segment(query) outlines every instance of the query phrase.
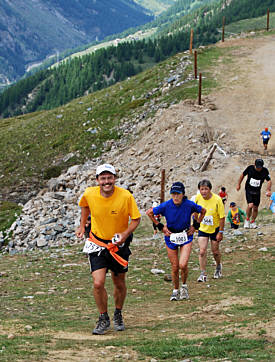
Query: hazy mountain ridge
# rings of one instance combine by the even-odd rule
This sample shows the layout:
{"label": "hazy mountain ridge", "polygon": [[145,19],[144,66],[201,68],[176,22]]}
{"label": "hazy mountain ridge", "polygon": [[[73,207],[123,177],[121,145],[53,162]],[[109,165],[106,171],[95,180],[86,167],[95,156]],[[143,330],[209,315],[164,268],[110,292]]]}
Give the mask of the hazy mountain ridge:
{"label": "hazy mountain ridge", "polygon": [[82,44],[86,44],[96,39],[102,39],[109,34],[120,32],[132,26],[136,26],[149,21],[153,18],[145,14],[145,10],[132,0],[95,0],[91,1],[85,0],[78,2],[71,0],[38,0],[34,2],[30,0],[2,0],[0,10],[0,84],[7,84],[19,78],[24,74],[27,65],[44,59],[55,52],[77,47]]}

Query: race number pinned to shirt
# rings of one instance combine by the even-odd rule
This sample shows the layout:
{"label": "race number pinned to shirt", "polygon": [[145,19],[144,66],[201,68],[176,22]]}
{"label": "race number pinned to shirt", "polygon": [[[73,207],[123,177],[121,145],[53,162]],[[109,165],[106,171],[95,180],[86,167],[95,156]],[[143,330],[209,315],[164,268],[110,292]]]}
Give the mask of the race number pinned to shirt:
{"label": "race number pinned to shirt", "polygon": [[183,232],[177,233],[172,233],[170,236],[170,242],[173,243],[177,245],[181,245],[188,241],[188,236],[186,232],[184,230]]}
{"label": "race number pinned to shirt", "polygon": [[253,178],[251,178],[249,182],[250,186],[255,187],[260,187],[260,180],[257,180]]}
{"label": "race number pinned to shirt", "polygon": [[202,221],[201,223],[208,226],[213,226],[214,224],[213,220],[213,216],[211,215],[207,215],[209,216],[205,216]]}
{"label": "race number pinned to shirt", "polygon": [[102,247],[96,244],[88,239],[87,240],[86,238],[85,243],[83,250],[83,253],[87,253],[88,254],[96,252],[98,252],[104,249],[104,247]]}

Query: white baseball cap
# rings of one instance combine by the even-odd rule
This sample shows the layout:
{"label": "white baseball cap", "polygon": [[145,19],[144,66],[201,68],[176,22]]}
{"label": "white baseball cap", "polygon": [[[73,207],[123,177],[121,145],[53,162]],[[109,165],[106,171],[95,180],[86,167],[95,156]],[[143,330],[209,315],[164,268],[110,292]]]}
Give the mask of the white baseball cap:
{"label": "white baseball cap", "polygon": [[98,166],[96,170],[96,176],[98,176],[102,173],[104,172],[108,172],[114,175],[116,175],[116,172],[114,167],[110,164],[104,164],[99,166]]}

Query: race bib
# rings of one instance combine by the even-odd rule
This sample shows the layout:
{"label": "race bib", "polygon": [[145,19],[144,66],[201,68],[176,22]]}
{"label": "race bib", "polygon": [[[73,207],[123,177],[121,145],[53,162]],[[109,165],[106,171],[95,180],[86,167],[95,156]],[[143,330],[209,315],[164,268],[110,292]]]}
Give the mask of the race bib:
{"label": "race bib", "polygon": [[201,223],[208,226],[212,226],[214,225],[213,220],[213,216],[211,215],[207,216],[205,216],[202,221]]}
{"label": "race bib", "polygon": [[105,248],[98,245],[93,242],[92,242],[88,239],[86,239],[85,244],[83,249],[83,253],[87,253],[88,254],[96,252],[98,252],[104,249]]}
{"label": "race bib", "polygon": [[270,137],[268,135],[264,135],[263,137],[264,139],[268,139]]}
{"label": "race bib", "polygon": [[181,245],[188,241],[188,236],[186,232],[184,230],[183,232],[177,233],[172,233],[170,236],[170,242],[177,245]]}
{"label": "race bib", "polygon": [[250,186],[255,187],[260,187],[260,180],[258,180],[251,178],[249,182]]}

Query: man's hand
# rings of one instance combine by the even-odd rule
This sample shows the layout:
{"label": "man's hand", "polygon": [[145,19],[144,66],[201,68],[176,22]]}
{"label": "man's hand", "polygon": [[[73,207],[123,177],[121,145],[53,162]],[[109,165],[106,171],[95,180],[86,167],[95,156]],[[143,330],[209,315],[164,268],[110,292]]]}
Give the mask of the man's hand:
{"label": "man's hand", "polygon": [[75,233],[78,238],[83,238],[83,237],[85,233],[85,227],[80,226],[77,228]]}
{"label": "man's hand", "polygon": [[238,184],[236,188],[237,191],[239,191],[241,187],[239,184]]}
{"label": "man's hand", "polygon": [[223,233],[221,233],[219,232],[216,237],[216,239],[219,243],[223,238]]}
{"label": "man's hand", "polygon": [[117,237],[116,240],[115,245],[119,245],[118,246],[123,244],[126,240],[127,238],[127,234],[122,232],[123,233],[117,233],[116,236]]}
{"label": "man's hand", "polygon": [[271,191],[267,190],[266,192],[266,196],[269,197],[271,197],[271,193],[272,195]]}

